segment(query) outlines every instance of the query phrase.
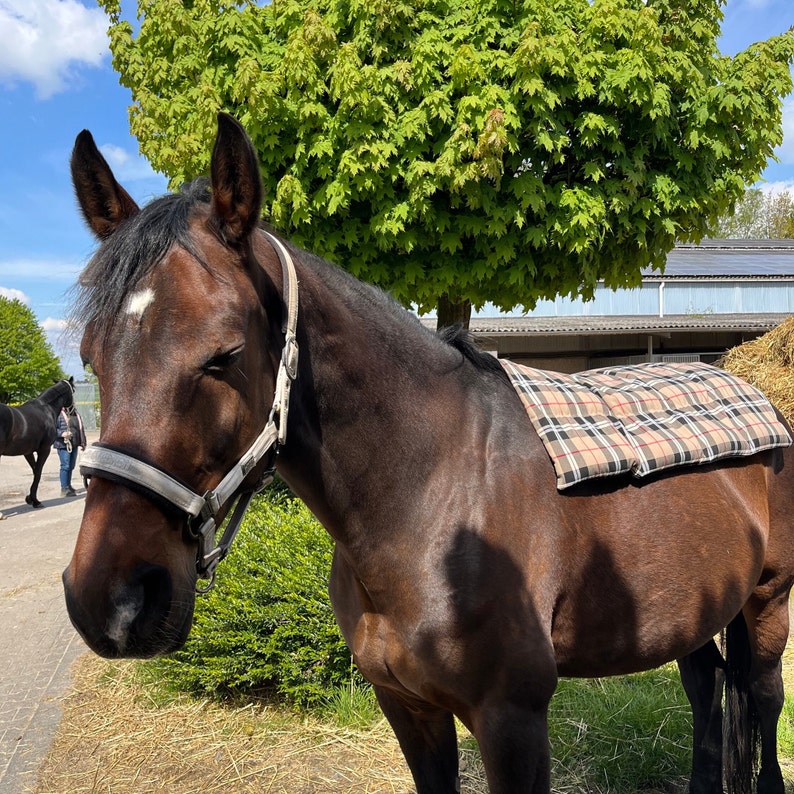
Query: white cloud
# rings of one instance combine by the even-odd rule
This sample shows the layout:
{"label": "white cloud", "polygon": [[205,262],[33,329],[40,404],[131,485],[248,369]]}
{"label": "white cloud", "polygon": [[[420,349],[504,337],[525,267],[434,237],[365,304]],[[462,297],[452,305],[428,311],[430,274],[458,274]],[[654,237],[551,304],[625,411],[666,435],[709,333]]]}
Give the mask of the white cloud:
{"label": "white cloud", "polygon": [[0,286],[0,296],[1,296],[10,300],[17,300],[26,305],[30,305],[30,298],[22,291],[17,289],[4,287]]}
{"label": "white cloud", "polygon": [[794,179],[790,180],[770,182],[761,182],[757,183],[752,187],[760,189],[763,193],[775,193],[790,192],[794,195]]}
{"label": "white cloud", "polygon": [[0,82],[13,83],[21,81],[33,83],[40,98],[46,98],[66,88],[78,65],[98,67],[109,52],[107,36],[108,21],[102,9],[86,7],[76,0],[0,0]]}
{"label": "white cloud", "polygon": [[48,333],[60,333],[66,330],[68,326],[67,320],[48,317],[40,323],[41,327]]}
{"label": "white cloud", "polygon": [[123,148],[113,144],[104,144],[99,147],[118,181],[122,183],[127,182],[149,180],[156,180],[164,182],[164,177],[153,170],[145,158],[137,154],[132,154]]}

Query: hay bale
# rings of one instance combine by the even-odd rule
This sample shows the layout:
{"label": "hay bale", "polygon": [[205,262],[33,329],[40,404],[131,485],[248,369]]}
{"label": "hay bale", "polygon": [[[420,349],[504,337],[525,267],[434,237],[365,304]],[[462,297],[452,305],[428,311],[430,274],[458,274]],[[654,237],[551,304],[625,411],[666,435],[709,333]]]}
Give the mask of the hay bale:
{"label": "hay bale", "polygon": [[783,415],[790,425],[794,426],[794,317],[790,317],[778,326],[762,336],[729,350],[717,363],[726,370],[742,378],[763,392],[772,403]]}

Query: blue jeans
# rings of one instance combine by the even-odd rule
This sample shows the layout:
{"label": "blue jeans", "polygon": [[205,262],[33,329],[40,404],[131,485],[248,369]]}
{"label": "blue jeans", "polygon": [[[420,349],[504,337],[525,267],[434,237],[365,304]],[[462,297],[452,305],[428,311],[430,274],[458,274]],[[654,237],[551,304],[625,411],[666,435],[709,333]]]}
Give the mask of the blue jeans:
{"label": "blue jeans", "polygon": [[75,467],[78,451],[78,447],[75,445],[70,453],[67,449],[59,449],[57,450],[60,461],[60,481],[61,489],[67,489],[71,488],[71,476]]}

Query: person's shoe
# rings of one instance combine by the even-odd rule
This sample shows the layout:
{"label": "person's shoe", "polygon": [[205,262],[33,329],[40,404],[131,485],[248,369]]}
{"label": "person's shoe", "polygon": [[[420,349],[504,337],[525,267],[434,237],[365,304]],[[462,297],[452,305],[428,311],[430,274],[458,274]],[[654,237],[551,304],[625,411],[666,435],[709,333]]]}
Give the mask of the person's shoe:
{"label": "person's shoe", "polygon": [[64,497],[76,497],[77,495],[76,491],[72,488],[69,488],[65,489],[61,489],[61,496]]}

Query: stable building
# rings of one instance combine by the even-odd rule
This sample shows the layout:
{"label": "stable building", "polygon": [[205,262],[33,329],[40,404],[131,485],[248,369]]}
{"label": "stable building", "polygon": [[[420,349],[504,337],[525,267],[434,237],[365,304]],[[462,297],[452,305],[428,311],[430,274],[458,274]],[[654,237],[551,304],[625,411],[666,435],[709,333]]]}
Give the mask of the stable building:
{"label": "stable building", "polygon": [[531,313],[488,316],[487,310],[472,317],[470,328],[482,348],[520,364],[564,372],[574,372],[596,367],[652,361],[716,361],[726,350],[766,333],[794,313],[794,240],[707,240],[697,244],[678,244],[668,255],[665,273],[647,272],[638,288],[612,290],[599,285],[592,301],[564,298],[540,302]]}

